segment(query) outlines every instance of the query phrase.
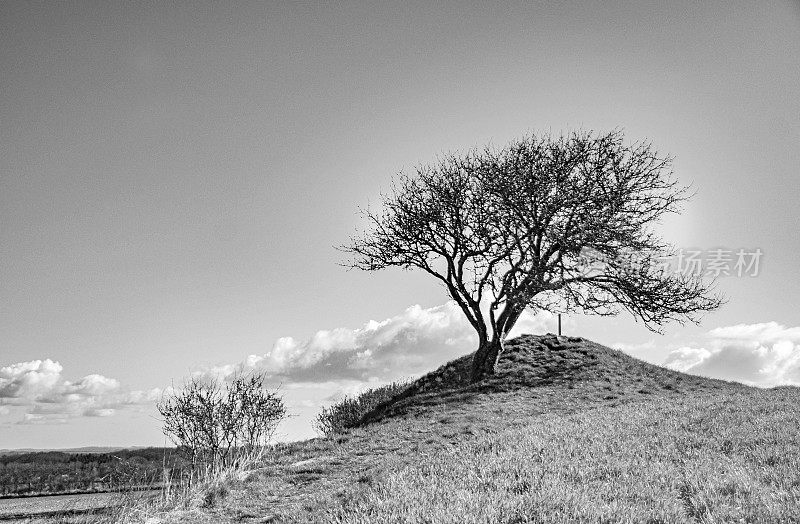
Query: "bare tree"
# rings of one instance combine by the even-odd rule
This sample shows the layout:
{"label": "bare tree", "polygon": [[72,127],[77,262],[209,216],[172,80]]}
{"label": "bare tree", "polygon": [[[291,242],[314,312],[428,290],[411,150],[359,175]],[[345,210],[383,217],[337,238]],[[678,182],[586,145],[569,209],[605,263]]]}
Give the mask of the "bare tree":
{"label": "bare tree", "polygon": [[[507,335],[525,309],[613,315],[625,308],[655,332],[668,320],[697,322],[697,314],[717,308],[723,301],[698,277],[660,270],[656,257],[672,255],[673,249],[653,232],[652,227],[665,214],[678,212],[681,203],[688,199],[687,189],[673,180],[670,157],[660,155],[648,142],[626,145],[620,130],[607,133],[577,132],[557,137],[529,135],[500,149],[489,147],[460,155],[450,154],[429,165],[418,166],[412,174],[401,173],[382,197],[382,211],[363,211],[369,227],[341,248],[352,255],[349,266],[369,271],[393,267],[422,270],[440,281],[477,333],[479,342],[472,366],[473,382],[493,373]],[[595,256],[587,268],[586,254]]]}

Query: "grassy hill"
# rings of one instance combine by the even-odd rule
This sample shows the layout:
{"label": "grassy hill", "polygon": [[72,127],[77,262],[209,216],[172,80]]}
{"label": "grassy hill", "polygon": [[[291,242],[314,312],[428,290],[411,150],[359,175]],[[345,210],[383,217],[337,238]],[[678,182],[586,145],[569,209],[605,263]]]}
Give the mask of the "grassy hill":
{"label": "grassy hill", "polygon": [[800,522],[800,393],[797,388],[755,389],[739,384],[687,375],[649,364],[585,339],[548,336],[524,336],[509,342],[495,376],[473,386],[467,383],[470,355],[455,360],[414,382],[408,389],[365,416],[359,426],[336,437],[276,446],[263,467],[210,489],[190,507],[159,515],[160,522],[258,522],[407,523],[640,522],[665,523],[718,522]]}
{"label": "grassy hill", "polygon": [[477,384],[468,384],[472,354],[459,358],[420,378],[404,393],[366,416],[364,422],[373,422],[385,418],[419,413],[433,407],[449,405],[459,410],[462,404],[482,404],[511,403],[515,410],[521,410],[529,414],[575,411],[595,406],[599,403],[615,405],[624,402],[691,393],[746,389],[742,384],[684,374],[638,360],[624,353],[578,337],[559,337],[549,334],[542,336],[524,335],[507,343],[505,352],[500,356],[496,374]]}

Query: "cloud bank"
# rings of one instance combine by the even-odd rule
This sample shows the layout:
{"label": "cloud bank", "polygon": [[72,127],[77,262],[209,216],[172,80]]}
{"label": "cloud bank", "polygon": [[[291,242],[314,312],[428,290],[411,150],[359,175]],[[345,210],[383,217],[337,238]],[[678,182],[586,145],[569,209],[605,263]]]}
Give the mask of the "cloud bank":
{"label": "cloud bank", "polygon": [[[314,382],[347,381],[384,382],[418,375],[475,349],[477,337],[458,306],[452,301],[436,307],[424,308],[418,305],[411,306],[399,315],[380,321],[371,320],[357,329],[343,328],[318,331],[306,341],[299,341],[289,336],[278,339],[270,351],[262,355],[252,355],[240,363],[215,368],[213,372],[224,375],[239,371],[259,370],[288,382]],[[536,314],[523,314],[510,336],[524,333],[542,333],[553,330],[555,316],[547,311]]]}
{"label": "cloud bank", "polygon": [[[258,371],[267,374],[273,384],[281,383],[287,394],[287,404],[294,405],[309,417],[321,406],[345,394],[354,394],[364,389],[396,380],[413,378],[473,350],[477,341],[473,330],[455,303],[450,302],[428,309],[415,304],[396,316],[379,321],[372,320],[357,328],[340,328],[318,331],[304,341],[288,337],[279,338],[268,352],[251,355],[239,362],[198,371],[200,375],[229,376],[236,372]],[[123,409],[151,406],[162,390],[130,391],[114,379],[98,374],[90,374],[76,380],[67,380],[61,363],[48,359],[16,363],[0,368],[0,418],[26,424],[63,423],[75,417],[108,417]],[[669,353],[663,365],[683,372],[737,381],[759,386],[800,385],[800,327],[789,328],[774,322],[719,327],[708,332],[702,344],[679,347]],[[555,315],[547,312],[523,314],[511,335],[551,332],[556,324]],[[652,341],[643,345],[626,347],[630,351],[652,351],[655,345]]]}
{"label": "cloud bank", "polygon": [[161,390],[155,389],[148,391],[126,391],[117,380],[97,374],[87,375],[75,381],[64,379],[62,364],[49,359],[16,363],[0,369],[0,415],[10,415],[16,411],[22,411],[22,418],[17,422],[26,424],[47,423],[62,423],[71,418],[83,416],[92,417],[104,417],[113,415],[118,409],[153,402]]}
{"label": "cloud bank", "polygon": [[701,347],[680,347],[671,352],[664,363],[668,367],[688,373],[742,382],[755,386],[770,387],[781,385],[800,385],[800,327],[788,328],[775,322],[753,324],[743,324],[713,329],[707,333],[708,342]]}

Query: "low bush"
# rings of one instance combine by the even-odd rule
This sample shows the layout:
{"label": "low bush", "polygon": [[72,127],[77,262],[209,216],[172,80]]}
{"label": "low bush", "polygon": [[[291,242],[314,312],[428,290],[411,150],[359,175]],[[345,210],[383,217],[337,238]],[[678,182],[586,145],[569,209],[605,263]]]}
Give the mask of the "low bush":
{"label": "low bush", "polygon": [[226,381],[211,379],[192,378],[180,389],[174,391],[162,398],[157,407],[164,421],[164,432],[189,458],[194,468],[218,470],[224,470],[254,461],[270,439],[277,426],[286,414],[283,402],[276,392],[265,389],[265,375],[254,374],[250,375],[237,375]]}
{"label": "low bush", "polygon": [[323,409],[313,422],[314,428],[321,434],[327,437],[337,434],[346,429],[356,426],[362,417],[374,409],[383,402],[390,400],[403,391],[411,384],[407,381],[401,381],[370,389],[354,396],[346,396],[341,400],[329,407]]}

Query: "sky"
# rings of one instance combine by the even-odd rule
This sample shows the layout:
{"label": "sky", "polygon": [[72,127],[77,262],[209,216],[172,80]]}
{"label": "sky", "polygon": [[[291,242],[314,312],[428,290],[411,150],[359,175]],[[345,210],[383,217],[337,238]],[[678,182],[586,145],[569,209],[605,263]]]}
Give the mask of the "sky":
{"label": "sky", "polygon": [[[307,3],[301,2],[171,3],[71,2],[0,2],[0,448],[58,448],[94,445],[164,445],[154,401],[189,375],[255,368],[270,373],[294,416],[281,427],[278,438],[290,440],[314,436],[309,421],[321,407],[370,385],[416,376],[473,349],[474,338],[442,288],[424,275],[401,270],[372,273],[345,270],[339,246],[362,224],[356,210],[376,201],[394,175],[445,153],[490,144],[500,146],[527,133],[622,129],[630,141],[649,139],[659,151],[673,155],[675,177],[697,192],[681,214],[662,223],[661,234],[684,252],[760,253],[756,269],[719,278],[718,288],[729,302],[696,325],[670,325],[658,336],[626,314],[611,318],[567,317],[564,330],[676,369],[766,386],[800,382],[800,279],[796,279],[800,182],[800,5],[795,1],[733,2],[510,2],[500,6],[482,2]],[[556,331],[553,315],[538,313],[522,318],[517,333]]]}

